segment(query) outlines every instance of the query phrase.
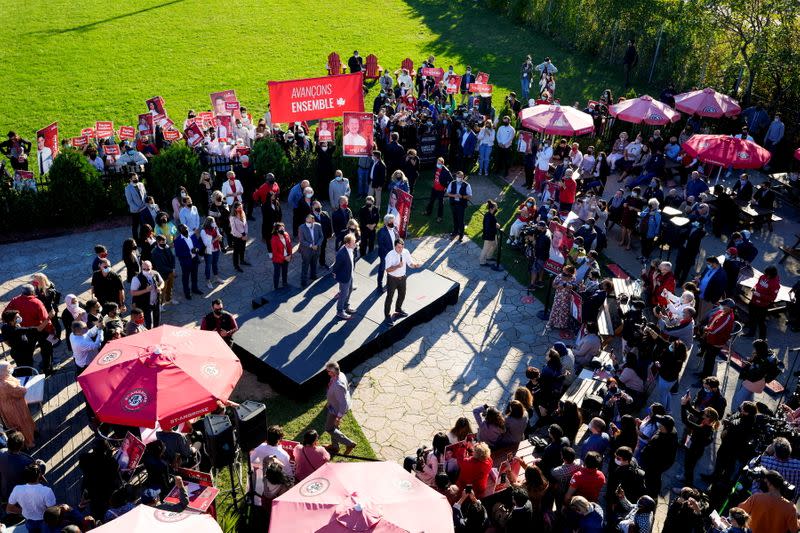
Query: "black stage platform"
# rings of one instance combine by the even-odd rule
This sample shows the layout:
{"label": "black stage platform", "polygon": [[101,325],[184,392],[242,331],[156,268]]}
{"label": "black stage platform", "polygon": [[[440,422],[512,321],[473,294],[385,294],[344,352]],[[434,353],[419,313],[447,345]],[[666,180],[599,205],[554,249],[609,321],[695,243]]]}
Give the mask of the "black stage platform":
{"label": "black stage platform", "polygon": [[410,316],[397,320],[391,328],[384,321],[383,308],[386,294],[376,292],[377,257],[371,263],[359,259],[355,271],[355,287],[349,305],[357,311],[349,321],[336,318],[338,285],[328,272],[303,291],[296,286],[274,291],[254,300],[254,311],[238,318],[239,328],[234,338],[234,350],[246,368],[285,393],[296,394],[320,385],[328,379],[323,367],[330,361],[336,361],[347,371],[403,337],[416,325],[426,322],[457,301],[460,286],[456,282],[424,269],[409,269],[406,297],[403,308]]}

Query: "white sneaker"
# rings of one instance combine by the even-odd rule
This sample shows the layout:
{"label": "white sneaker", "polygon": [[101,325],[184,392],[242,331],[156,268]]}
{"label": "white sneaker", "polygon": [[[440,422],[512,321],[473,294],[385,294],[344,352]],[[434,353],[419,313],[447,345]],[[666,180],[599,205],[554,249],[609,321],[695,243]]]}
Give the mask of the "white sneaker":
{"label": "white sneaker", "polygon": [[213,289],[214,287],[214,286],[211,280],[207,280],[206,286],[210,289]]}
{"label": "white sneaker", "polygon": [[217,276],[214,277],[214,283],[216,283],[220,284],[224,282],[224,280],[217,275]]}

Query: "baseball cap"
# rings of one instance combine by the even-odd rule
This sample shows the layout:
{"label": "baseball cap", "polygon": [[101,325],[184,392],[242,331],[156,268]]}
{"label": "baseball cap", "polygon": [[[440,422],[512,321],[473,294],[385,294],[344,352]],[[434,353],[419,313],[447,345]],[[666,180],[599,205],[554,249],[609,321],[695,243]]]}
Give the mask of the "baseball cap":
{"label": "baseball cap", "polygon": [[731,247],[727,249],[727,251],[728,255],[735,256],[739,255],[738,254],[738,252],[737,248],[733,247]]}

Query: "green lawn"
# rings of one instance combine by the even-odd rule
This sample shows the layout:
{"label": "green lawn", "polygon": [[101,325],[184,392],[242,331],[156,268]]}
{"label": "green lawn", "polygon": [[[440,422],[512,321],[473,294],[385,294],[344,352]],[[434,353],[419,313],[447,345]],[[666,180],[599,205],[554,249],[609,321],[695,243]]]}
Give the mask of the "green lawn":
{"label": "green lawn", "polygon": [[0,60],[5,66],[5,96],[0,104],[0,125],[31,138],[36,130],[58,120],[62,138],[78,135],[81,128],[93,125],[96,120],[113,120],[116,125],[134,125],[135,115],[145,111],[144,99],[158,94],[165,98],[167,110],[179,124],[188,109],[207,110],[211,91],[235,88],[241,102],[257,114],[265,112],[267,101],[266,81],[323,75],[327,54],[336,49],[345,61],[354,48],[363,54],[376,53],[382,66],[396,69],[403,58],[410,57],[417,63],[432,53],[441,67],[453,64],[460,73],[466,64],[490,74],[497,91],[495,106],[499,109],[508,90],[519,91],[518,67],[527,52],[537,59],[550,54],[560,69],[557,94],[566,103],[598,95],[604,87],[619,88],[619,74],[592,65],[590,58],[572,56],[537,34],[509,24],[506,20],[472,2],[455,3],[444,0],[391,0],[356,4],[339,0],[310,3],[285,0],[230,2],[203,0],[140,1],[120,4],[90,0],[76,2],[61,0],[22,2],[0,0],[4,21],[0,39]]}

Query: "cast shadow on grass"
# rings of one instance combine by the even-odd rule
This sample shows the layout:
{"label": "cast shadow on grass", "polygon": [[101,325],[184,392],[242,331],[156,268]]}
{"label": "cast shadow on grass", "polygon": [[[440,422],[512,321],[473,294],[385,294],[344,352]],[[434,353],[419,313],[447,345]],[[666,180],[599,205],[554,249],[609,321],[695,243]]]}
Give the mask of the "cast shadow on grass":
{"label": "cast shadow on grass", "polygon": [[131,17],[184,2],[186,0],[172,0],[160,4],[117,15],[103,19],[97,21],[68,28],[55,28],[47,30],[40,30],[27,33],[30,35],[43,35],[48,36],[59,35],[76,32],[84,32],[92,30],[100,26],[126,18]]}

